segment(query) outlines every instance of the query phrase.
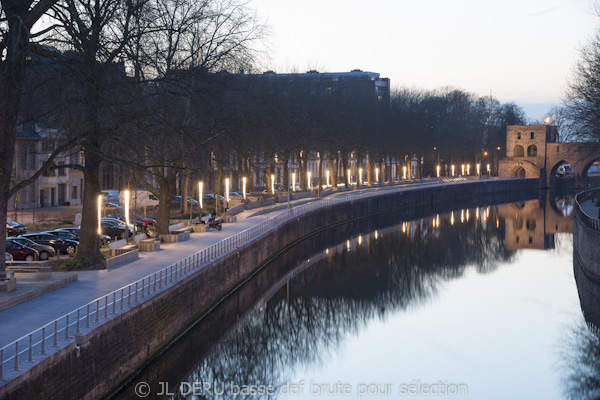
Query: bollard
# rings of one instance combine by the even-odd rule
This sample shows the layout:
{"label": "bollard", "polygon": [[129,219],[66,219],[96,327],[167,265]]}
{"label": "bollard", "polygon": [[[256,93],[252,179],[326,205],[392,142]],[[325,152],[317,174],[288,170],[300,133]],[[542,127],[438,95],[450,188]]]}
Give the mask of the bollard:
{"label": "bollard", "polygon": [[130,306],[131,304],[131,285],[129,285],[128,288],[128,304],[126,305]]}
{"label": "bollard", "polygon": [[171,265],[170,268],[170,281],[172,284],[173,280],[173,265]]}
{"label": "bollard", "polygon": [[138,300],[138,282],[136,282],[135,295],[135,302],[139,301]]}
{"label": "bollard", "polygon": [[156,292],[157,288],[156,284],[157,282],[157,275],[158,274],[154,273],[154,284],[153,291]]}
{"label": "bollard", "polygon": [[108,295],[106,295],[105,298],[104,314],[104,318],[108,318]]}
{"label": "bollard", "polygon": [[69,338],[69,316],[67,313],[66,318],[65,336],[65,340],[68,340]]}
{"label": "bollard", "polygon": [[15,371],[19,371],[19,344],[18,339],[17,342],[15,344],[15,354],[14,369]]}
{"label": "bollard", "polygon": [[97,300],[96,305],[97,306],[96,313],[96,317],[95,322],[99,323],[99,300]]}
{"label": "bollard", "polygon": [[29,347],[28,362],[33,362],[33,343],[32,334],[29,334]]}
{"label": "bollard", "polygon": [[57,329],[58,322],[56,319],[54,322],[54,332],[53,339],[54,337],[53,343],[53,347],[58,347],[58,327]]}
{"label": "bollard", "polygon": [[43,327],[42,330],[42,337],[41,350],[41,354],[44,355],[46,354],[46,342],[45,331],[45,327]]}
{"label": "bollard", "polygon": [[123,310],[124,306],[124,289],[121,289],[121,296],[120,309]]}
{"label": "bollard", "polygon": [[4,350],[2,349],[0,349],[0,380],[3,380],[4,378]]}
{"label": "bollard", "polygon": [[78,309],[77,312],[77,318],[76,329],[76,333],[79,334],[80,332],[80,309]]}
{"label": "bollard", "polygon": [[151,277],[148,277],[148,281],[147,294],[150,295],[151,291],[150,293],[151,289]]}
{"label": "bollard", "polygon": [[116,292],[113,292],[112,309],[112,314],[116,313]]}
{"label": "bollard", "polygon": [[[162,269],[160,272],[159,287],[159,289],[162,289]],[[156,281],[156,276],[155,279]]]}

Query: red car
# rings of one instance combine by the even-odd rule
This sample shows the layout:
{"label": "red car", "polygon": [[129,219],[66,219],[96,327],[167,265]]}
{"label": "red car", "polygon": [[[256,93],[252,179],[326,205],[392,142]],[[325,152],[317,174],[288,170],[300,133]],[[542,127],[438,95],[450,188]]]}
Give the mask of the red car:
{"label": "red car", "polygon": [[6,252],[12,255],[13,259],[16,261],[35,261],[39,260],[39,251],[35,250],[13,241],[6,241]]}

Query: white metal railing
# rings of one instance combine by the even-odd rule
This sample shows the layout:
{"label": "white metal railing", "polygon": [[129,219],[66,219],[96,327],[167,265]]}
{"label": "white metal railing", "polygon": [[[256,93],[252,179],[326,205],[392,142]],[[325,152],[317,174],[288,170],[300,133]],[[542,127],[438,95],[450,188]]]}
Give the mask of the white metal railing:
{"label": "white metal railing", "polygon": [[591,216],[585,213],[580,204],[585,201],[591,201],[594,196],[600,196],[600,189],[592,189],[577,194],[575,198],[576,207],[576,211],[583,222],[590,228],[596,231],[600,231],[600,219]]}
{"label": "white metal railing", "polygon": [[23,358],[28,363],[39,362],[48,354],[60,348],[59,343],[68,344],[84,329],[88,330],[100,325],[121,311],[141,303],[163,289],[194,273],[202,267],[238,247],[252,241],[273,228],[288,220],[317,209],[365,198],[374,197],[404,188],[396,186],[387,186],[378,191],[356,192],[346,192],[339,196],[324,198],[288,209],[256,225],[195,253],[190,256],[156,272],[96,299],[62,316],[18,339],[0,349],[0,387],[5,383],[5,369],[7,365],[11,370],[20,371]]}

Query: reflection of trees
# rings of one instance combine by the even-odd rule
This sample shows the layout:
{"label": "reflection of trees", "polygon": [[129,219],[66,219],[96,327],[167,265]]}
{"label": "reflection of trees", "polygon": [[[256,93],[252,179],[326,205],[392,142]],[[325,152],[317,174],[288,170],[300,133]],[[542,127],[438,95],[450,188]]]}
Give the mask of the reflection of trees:
{"label": "reflection of trees", "polygon": [[[473,219],[468,223],[451,225],[447,215],[440,216],[442,222],[438,228],[424,222],[412,223],[412,232],[403,233],[398,218],[389,215],[384,219],[393,228],[383,228],[372,220],[349,224],[326,232],[310,239],[293,249],[267,268],[276,270],[305,263],[309,265],[292,278],[268,301],[255,308],[243,321],[234,333],[187,375],[190,382],[198,381],[223,383],[284,385],[288,378],[282,374],[290,369],[318,364],[342,344],[347,335],[355,334],[372,319],[385,317],[386,313],[418,306],[432,297],[442,282],[462,276],[470,265],[482,273],[495,269],[498,263],[508,261],[513,254],[503,248],[504,228]],[[330,251],[311,265],[305,254],[313,254],[319,244]],[[359,232],[372,232],[361,235],[360,245],[358,240]],[[373,232],[378,228],[378,238]]]}
{"label": "reflection of trees", "polygon": [[600,398],[600,340],[598,335],[599,331],[594,325],[587,325],[582,321],[569,329],[563,341],[561,350],[563,362],[559,371],[562,377],[562,388],[564,396],[568,399],[579,400],[590,400]]}

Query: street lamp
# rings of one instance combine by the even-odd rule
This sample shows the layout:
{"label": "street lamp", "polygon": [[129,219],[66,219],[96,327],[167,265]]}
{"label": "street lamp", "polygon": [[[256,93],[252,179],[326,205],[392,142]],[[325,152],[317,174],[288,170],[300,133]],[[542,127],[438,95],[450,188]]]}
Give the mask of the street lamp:
{"label": "street lamp", "polygon": [[243,187],[243,191],[242,189],[243,194],[243,198],[245,201],[246,197],[246,184],[247,180],[246,177],[243,177],[242,179]]}
{"label": "street lamp", "polygon": [[292,192],[295,191],[295,187],[296,175],[294,171],[292,174]]}
{"label": "street lamp", "polygon": [[349,187],[351,184],[351,170],[349,169],[347,170],[348,180],[347,178],[348,182]]}
{"label": "street lamp", "polygon": [[452,164],[451,167],[451,174],[453,178],[455,174],[455,165]]}
{"label": "street lamp", "polygon": [[227,203],[228,203],[230,199],[229,194],[229,190],[230,180],[231,179],[227,178],[225,180],[225,189],[226,199]]}
{"label": "street lamp", "polygon": [[275,192],[275,186],[274,181],[275,183],[275,177],[273,173],[271,176],[271,185],[272,193],[274,196]]}
{"label": "street lamp", "polygon": [[436,169],[437,171],[437,178],[440,178],[440,165],[437,165]]}
{"label": "street lamp", "polygon": [[128,241],[129,235],[129,209],[130,197],[130,193],[129,189],[124,191],[124,196],[125,204],[124,204],[126,228],[126,237]]}
{"label": "street lamp", "polygon": [[362,180],[362,168],[359,168],[359,180],[358,185],[362,185],[363,181]]}
{"label": "street lamp", "polygon": [[376,171],[376,183],[379,183],[379,169],[377,166]]}
{"label": "street lamp", "polygon": [[406,180],[407,168],[405,164],[403,167],[403,180]]}
{"label": "street lamp", "polygon": [[467,176],[471,175],[470,174],[470,164],[467,164],[466,168],[467,170]]}
{"label": "street lamp", "polygon": [[308,189],[311,190],[312,190],[311,179],[311,173],[309,170],[307,173]]}
{"label": "street lamp", "polygon": [[102,195],[99,195],[98,198],[98,234],[102,234],[101,220],[102,216]]}
{"label": "street lamp", "polygon": [[330,186],[329,182],[330,172],[328,168],[326,171],[326,187],[329,187]]}
{"label": "street lamp", "polygon": [[200,216],[202,216],[203,200],[203,182],[199,182],[199,198],[200,212]]}
{"label": "street lamp", "polygon": [[461,175],[463,175],[464,177],[465,173],[465,166],[463,163],[461,166]]}

